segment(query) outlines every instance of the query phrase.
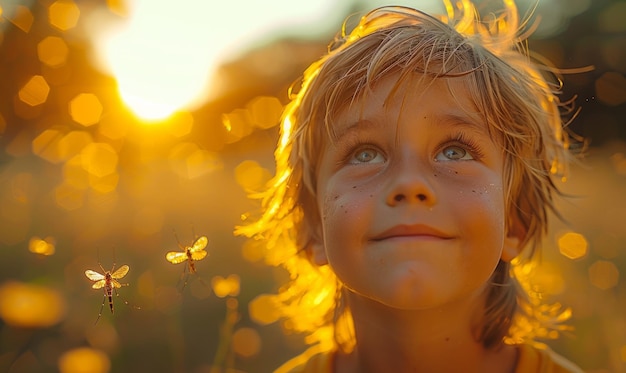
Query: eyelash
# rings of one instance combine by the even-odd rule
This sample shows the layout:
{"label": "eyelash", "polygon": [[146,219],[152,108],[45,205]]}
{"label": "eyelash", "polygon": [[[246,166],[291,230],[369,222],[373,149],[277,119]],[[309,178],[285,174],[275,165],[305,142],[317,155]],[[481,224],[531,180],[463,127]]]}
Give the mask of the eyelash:
{"label": "eyelash", "polygon": [[461,132],[451,135],[442,143],[442,144],[439,148],[438,152],[444,149],[449,146],[455,145],[459,145],[469,151],[475,160],[479,160],[485,156],[478,142]]}
{"label": "eyelash", "polygon": [[368,137],[361,137],[355,136],[344,139],[340,145],[340,156],[338,161],[338,165],[346,164],[350,163],[350,161],[354,156],[359,149],[370,148],[374,149],[384,154],[380,146],[376,145],[376,141],[372,138]]}
{"label": "eyelash", "polygon": [[[358,150],[364,148],[372,148],[380,152],[385,155],[380,146],[376,145],[376,140],[369,137],[362,137],[354,136],[344,140],[340,147],[341,150],[338,165],[350,163],[350,161],[357,151]],[[437,153],[449,146],[456,145],[463,147],[466,151],[467,149],[475,160],[479,160],[485,156],[478,142],[461,132],[453,134],[450,134],[448,138],[442,142],[437,151]]]}

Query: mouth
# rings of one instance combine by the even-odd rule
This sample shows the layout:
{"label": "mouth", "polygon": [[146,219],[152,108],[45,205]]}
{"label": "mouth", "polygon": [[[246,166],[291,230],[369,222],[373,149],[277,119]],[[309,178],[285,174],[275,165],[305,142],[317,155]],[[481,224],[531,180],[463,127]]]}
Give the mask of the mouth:
{"label": "mouth", "polygon": [[370,240],[374,241],[415,239],[424,240],[449,240],[455,238],[454,236],[427,225],[419,224],[414,225],[401,225],[395,226],[375,236]]}

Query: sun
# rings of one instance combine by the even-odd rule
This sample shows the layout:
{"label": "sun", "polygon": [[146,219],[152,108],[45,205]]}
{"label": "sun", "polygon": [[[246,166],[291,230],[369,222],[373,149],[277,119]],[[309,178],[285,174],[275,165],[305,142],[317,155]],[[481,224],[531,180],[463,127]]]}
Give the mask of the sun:
{"label": "sun", "polygon": [[[253,48],[274,35],[312,29],[302,26],[308,22],[313,23],[318,33],[334,24],[328,21],[332,0],[300,3],[289,0],[270,0],[262,2],[251,2],[243,9],[238,1],[225,1],[187,0],[180,2],[165,0],[128,0],[126,13],[119,17],[112,11],[95,12],[86,23],[88,33],[94,44],[94,64],[115,78],[120,98],[136,116],[149,122],[162,120],[181,110],[193,110],[220,93],[211,91],[211,84],[218,66],[241,55],[246,49]],[[267,9],[273,9],[267,15]]]}

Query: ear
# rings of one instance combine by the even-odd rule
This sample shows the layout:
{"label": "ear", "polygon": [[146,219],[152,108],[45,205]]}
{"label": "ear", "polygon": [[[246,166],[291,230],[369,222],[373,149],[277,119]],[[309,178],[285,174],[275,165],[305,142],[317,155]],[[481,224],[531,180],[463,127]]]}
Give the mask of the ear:
{"label": "ear", "polygon": [[509,262],[513,260],[521,251],[520,244],[521,243],[520,239],[515,236],[507,235],[504,241],[504,244],[501,256],[501,260],[505,262]]}
{"label": "ear", "polygon": [[501,256],[501,259],[506,262],[510,262],[511,261],[520,254],[523,248],[522,244],[525,240],[525,238],[527,231],[525,227],[521,223],[517,218],[509,229],[507,229],[507,236],[505,237],[504,244]]}
{"label": "ear", "polygon": [[315,239],[311,246],[311,254],[313,263],[319,266],[328,265],[328,259],[326,253],[325,246],[319,240]]}

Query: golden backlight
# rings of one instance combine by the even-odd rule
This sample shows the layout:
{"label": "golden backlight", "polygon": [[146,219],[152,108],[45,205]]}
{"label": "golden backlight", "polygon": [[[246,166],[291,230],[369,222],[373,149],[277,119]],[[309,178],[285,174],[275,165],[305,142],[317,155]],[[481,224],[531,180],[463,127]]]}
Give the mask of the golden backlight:
{"label": "golden backlight", "polygon": [[184,108],[196,107],[206,95],[206,88],[214,61],[218,52],[215,43],[207,39],[211,35],[205,31],[207,22],[205,14],[210,14],[209,2],[194,0],[186,2],[184,7],[165,1],[138,1],[128,2],[129,12],[122,24],[117,23],[112,27],[99,27],[92,30],[99,46],[100,63],[115,76],[120,97],[136,116],[148,122],[159,122]]}
{"label": "golden backlight", "polygon": [[[141,119],[150,123],[162,123],[173,114],[181,110],[192,110],[220,93],[213,91],[218,84],[212,80],[218,65],[236,57],[244,51],[269,37],[272,33],[288,32],[297,24],[298,30],[307,29],[303,24],[314,23],[316,32],[335,26],[327,14],[331,8],[340,23],[342,6],[338,8],[330,0],[311,2],[295,2],[288,0],[276,0],[261,2],[248,2],[243,9],[238,2],[215,2],[203,0],[188,0],[182,3],[162,0],[127,0],[121,12],[118,1],[107,1],[108,11],[93,14],[85,24],[96,46],[96,64],[116,78],[120,98]],[[112,21],[112,14],[121,15]]]}

